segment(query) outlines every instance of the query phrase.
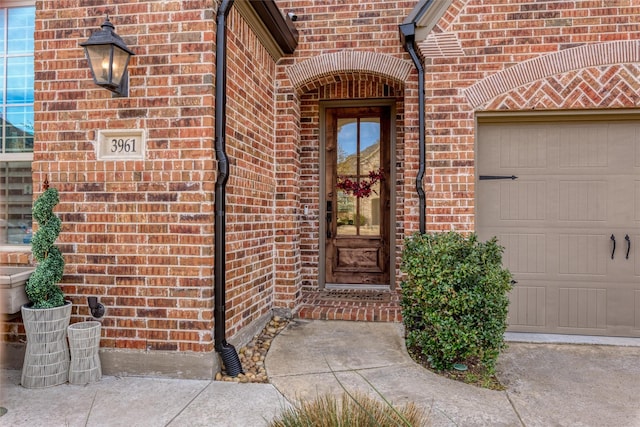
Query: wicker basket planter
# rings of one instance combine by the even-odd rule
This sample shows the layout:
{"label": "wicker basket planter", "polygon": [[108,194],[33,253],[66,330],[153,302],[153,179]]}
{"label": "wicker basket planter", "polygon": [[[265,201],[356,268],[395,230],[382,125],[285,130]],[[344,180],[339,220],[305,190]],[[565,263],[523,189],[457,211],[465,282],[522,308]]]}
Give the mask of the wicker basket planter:
{"label": "wicker basket planter", "polygon": [[66,337],[72,309],[71,302],[67,301],[65,305],[56,308],[40,309],[33,309],[24,304],[21,308],[22,316],[27,338],[27,345],[22,370],[21,385],[27,388],[43,388],[58,385],[67,382],[70,362],[70,355]]}
{"label": "wicker basket planter", "polygon": [[99,349],[101,334],[101,323],[97,321],[88,321],[72,324],[67,328],[71,359],[69,371],[69,384],[83,385],[100,380],[102,375],[100,358],[99,357]]}

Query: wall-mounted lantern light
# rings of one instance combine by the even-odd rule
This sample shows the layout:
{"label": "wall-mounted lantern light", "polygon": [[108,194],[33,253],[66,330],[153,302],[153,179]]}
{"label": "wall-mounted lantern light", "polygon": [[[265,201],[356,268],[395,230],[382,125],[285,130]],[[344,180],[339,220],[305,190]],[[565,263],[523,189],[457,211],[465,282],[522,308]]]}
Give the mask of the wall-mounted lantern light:
{"label": "wall-mounted lantern light", "polygon": [[89,63],[93,78],[95,83],[111,91],[120,96],[128,96],[128,74],[127,69],[131,55],[136,55],[129,49],[125,43],[114,31],[115,28],[107,16],[99,31],[94,32],[86,42],[79,44],[84,47],[86,57]]}

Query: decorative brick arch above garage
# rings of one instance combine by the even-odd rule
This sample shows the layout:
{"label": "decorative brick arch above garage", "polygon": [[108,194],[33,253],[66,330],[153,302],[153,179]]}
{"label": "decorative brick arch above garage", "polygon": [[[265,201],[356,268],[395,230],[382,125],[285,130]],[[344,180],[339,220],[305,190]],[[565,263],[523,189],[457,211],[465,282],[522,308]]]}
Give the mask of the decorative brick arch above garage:
{"label": "decorative brick arch above garage", "polygon": [[349,73],[360,73],[371,74],[403,83],[407,80],[413,66],[410,62],[388,55],[373,52],[355,51],[345,51],[336,53],[321,55],[294,65],[288,69],[287,74],[293,86],[299,93],[303,93],[325,84],[334,82],[334,76]]}
{"label": "decorative brick arch above garage", "polygon": [[635,107],[640,105],[640,93],[637,89],[640,85],[640,42],[635,40],[602,43],[586,45],[549,54],[520,63],[488,77],[467,88],[464,92],[469,102],[475,109],[488,110],[523,109],[537,109],[611,107]]}

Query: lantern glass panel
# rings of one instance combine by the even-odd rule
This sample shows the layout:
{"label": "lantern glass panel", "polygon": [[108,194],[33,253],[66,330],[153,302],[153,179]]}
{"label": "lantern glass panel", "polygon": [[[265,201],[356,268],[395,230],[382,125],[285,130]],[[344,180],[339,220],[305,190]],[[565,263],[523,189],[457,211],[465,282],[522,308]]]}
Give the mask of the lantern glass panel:
{"label": "lantern glass panel", "polygon": [[113,54],[112,77],[112,84],[119,86],[120,84],[129,61],[130,55],[129,53],[116,46],[113,46]]}
{"label": "lantern glass panel", "polygon": [[112,45],[90,45],[86,47],[87,55],[94,77],[96,84],[110,84],[110,74],[109,65]]}

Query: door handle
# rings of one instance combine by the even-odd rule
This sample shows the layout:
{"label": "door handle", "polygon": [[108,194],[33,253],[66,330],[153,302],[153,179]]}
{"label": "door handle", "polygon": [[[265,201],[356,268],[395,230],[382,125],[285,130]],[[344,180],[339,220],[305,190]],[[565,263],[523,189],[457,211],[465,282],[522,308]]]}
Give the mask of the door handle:
{"label": "door handle", "polygon": [[629,234],[625,235],[625,240],[627,243],[626,259],[630,258],[629,257],[630,250],[631,246],[631,243],[629,235],[627,235]]}
{"label": "door handle", "polygon": [[612,234],[610,238],[613,244],[611,256],[611,259],[614,259],[614,256],[616,248],[616,242],[614,234]]}
{"label": "door handle", "polygon": [[326,204],[326,237],[331,239],[332,235],[331,231],[332,213],[332,201],[327,201]]}

